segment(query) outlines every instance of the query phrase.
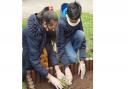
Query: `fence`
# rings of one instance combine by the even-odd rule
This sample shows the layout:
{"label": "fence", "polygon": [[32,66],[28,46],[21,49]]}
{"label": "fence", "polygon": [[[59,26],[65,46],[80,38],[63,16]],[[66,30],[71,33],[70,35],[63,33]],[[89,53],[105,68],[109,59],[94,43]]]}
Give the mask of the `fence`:
{"label": "fence", "polygon": [[[47,79],[42,77],[43,76],[40,76],[37,72],[33,70],[28,70],[30,71],[27,71],[26,79],[27,83],[27,89],[35,89],[34,86],[36,83],[37,83],[47,82]],[[85,62],[86,68],[86,72],[91,71],[93,71],[93,62],[92,58],[87,58],[87,60]],[[69,66],[73,75],[77,74],[78,72],[78,65],[80,64],[76,63],[74,64],[70,64]],[[52,67],[48,67],[50,68],[47,68],[50,74],[54,75],[55,77],[55,69]],[[64,67],[61,63],[59,66],[62,72],[64,73]]]}

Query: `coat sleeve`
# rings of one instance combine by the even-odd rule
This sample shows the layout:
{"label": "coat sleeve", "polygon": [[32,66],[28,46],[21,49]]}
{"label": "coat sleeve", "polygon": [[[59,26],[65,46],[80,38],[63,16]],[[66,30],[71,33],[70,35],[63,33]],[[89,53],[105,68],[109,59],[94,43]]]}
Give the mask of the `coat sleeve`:
{"label": "coat sleeve", "polygon": [[34,69],[41,75],[45,77],[49,74],[48,73],[47,69],[42,66],[40,62],[40,42],[38,42],[38,40],[33,37],[29,36],[27,36],[27,39],[29,48],[29,52],[28,56],[29,54],[29,59]]}
{"label": "coat sleeve", "polygon": [[[80,47],[79,52],[79,56],[80,60],[85,60],[86,56],[86,40],[84,36],[84,39]],[[81,29],[84,33],[82,22],[81,23]]]}
{"label": "coat sleeve", "polygon": [[57,45],[57,49],[58,53],[57,51],[58,55],[58,56],[61,60],[61,61],[64,65],[68,65],[69,63],[69,61],[67,55],[65,53],[65,43],[64,30],[62,26],[64,25],[60,23],[59,23],[57,28],[56,31]]}

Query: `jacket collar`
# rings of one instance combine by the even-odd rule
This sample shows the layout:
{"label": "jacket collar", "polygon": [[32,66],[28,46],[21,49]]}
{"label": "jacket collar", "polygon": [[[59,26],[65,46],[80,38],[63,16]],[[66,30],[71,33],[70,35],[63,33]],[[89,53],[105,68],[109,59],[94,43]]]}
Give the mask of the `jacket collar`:
{"label": "jacket collar", "polygon": [[70,22],[70,19],[68,15],[66,14],[67,21],[69,25],[74,26],[78,25],[80,21],[80,17],[76,23],[74,23]]}

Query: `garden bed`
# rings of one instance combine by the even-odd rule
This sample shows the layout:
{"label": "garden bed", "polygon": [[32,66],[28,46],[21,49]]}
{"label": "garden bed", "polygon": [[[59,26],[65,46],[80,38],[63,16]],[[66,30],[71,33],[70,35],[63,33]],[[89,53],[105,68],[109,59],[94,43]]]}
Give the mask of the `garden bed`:
{"label": "garden bed", "polygon": [[[88,71],[88,73],[87,71],[85,77],[82,81],[80,78],[81,77],[76,74],[73,76],[73,83],[70,87],[70,88],[67,89],[93,89],[93,83],[92,85],[93,81],[93,72],[92,71]],[[55,89],[55,87],[51,84],[47,82],[47,79],[45,82],[37,83],[35,85],[35,89]]]}
{"label": "garden bed", "polygon": [[[67,87],[63,89],[92,89],[93,77],[93,62],[92,58],[86,58],[89,59],[85,61],[86,67],[86,72],[85,77],[82,81],[80,78],[77,73],[78,73],[78,66],[79,64],[77,63],[69,65],[70,68],[73,75],[73,84],[70,86],[65,86]],[[55,89],[55,87],[51,84],[47,82],[49,81],[45,78],[41,77],[38,73],[33,70],[30,70],[28,75],[32,78],[32,81],[30,81],[31,79],[27,77],[28,81],[27,79],[28,86],[29,88],[27,89]],[[48,69],[49,73],[55,76],[55,69],[53,67],[49,67]],[[64,73],[64,67],[63,65],[59,65],[60,68],[63,73]],[[30,88],[30,86],[32,87],[32,86],[36,88]],[[61,81],[64,82],[66,81]]]}

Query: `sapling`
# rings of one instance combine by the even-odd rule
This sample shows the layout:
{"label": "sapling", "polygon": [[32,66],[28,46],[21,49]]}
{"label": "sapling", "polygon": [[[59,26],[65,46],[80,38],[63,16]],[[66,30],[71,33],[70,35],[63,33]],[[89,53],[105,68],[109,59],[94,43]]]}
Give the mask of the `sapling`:
{"label": "sapling", "polygon": [[68,84],[68,83],[64,77],[60,79],[59,79],[62,84],[64,89],[70,89],[69,85]]}

